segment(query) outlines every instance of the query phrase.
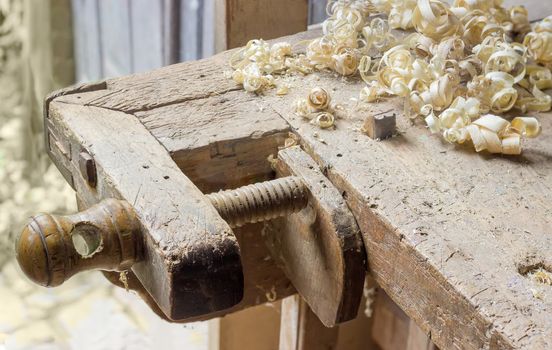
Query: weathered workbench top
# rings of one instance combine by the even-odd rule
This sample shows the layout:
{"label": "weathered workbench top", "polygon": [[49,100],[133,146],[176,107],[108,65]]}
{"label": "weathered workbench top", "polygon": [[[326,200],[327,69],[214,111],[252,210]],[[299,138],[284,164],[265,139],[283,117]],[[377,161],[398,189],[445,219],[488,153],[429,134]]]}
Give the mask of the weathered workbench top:
{"label": "weathered workbench top", "polygon": [[[359,78],[341,78],[328,71],[289,79],[290,93],[284,96],[277,96],[274,89],[260,96],[246,92],[226,76],[230,53],[226,52],[209,59],[171,66],[148,73],[115,79],[67,92],[49,103],[50,110],[69,108],[69,104],[122,112],[136,117],[169,152],[181,169],[205,192],[237,185],[266,175],[271,170],[265,156],[274,152],[290,130],[297,134],[301,144],[344,196],[362,231],[370,271],[377,282],[400,307],[443,349],[518,348],[552,348],[552,287],[536,284],[528,275],[538,267],[552,272],[552,113],[538,115],[543,131],[540,137],[526,141],[522,156],[505,156],[475,153],[471,148],[451,145],[430,134],[422,122],[410,120],[402,114],[402,103],[394,98],[369,105],[368,110],[357,110],[354,101],[363,85]],[[350,116],[336,121],[336,130],[320,130],[294,114],[294,102],[318,85],[331,92],[332,100],[345,106]],[[392,111],[397,114],[398,135],[385,141],[374,141],[360,131],[366,114]],[[296,42],[319,34],[309,31],[284,40]],[[124,135],[125,129],[114,132]]]}

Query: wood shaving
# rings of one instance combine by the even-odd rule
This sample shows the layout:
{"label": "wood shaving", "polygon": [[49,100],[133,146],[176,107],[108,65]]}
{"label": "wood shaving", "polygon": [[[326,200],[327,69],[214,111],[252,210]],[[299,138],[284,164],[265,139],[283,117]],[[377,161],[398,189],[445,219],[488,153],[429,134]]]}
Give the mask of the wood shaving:
{"label": "wood shaving", "polygon": [[[291,55],[291,45],[284,43],[270,47],[260,40],[252,41],[233,58],[234,79],[251,92],[274,86],[273,74],[296,72],[307,74],[317,70],[332,70],[343,77],[358,73],[367,84],[359,93],[358,104],[371,103],[389,96],[404,97],[406,114],[412,118],[423,118],[431,132],[441,134],[444,139],[453,143],[472,142],[476,151],[486,150],[492,153],[517,154],[521,153],[521,138],[539,135],[534,131],[541,128],[535,118],[521,116],[509,122],[496,116],[514,110],[523,113],[550,111],[552,104],[552,97],[542,91],[552,87],[552,15],[531,27],[525,7],[517,6],[507,9],[501,6],[501,1],[471,0],[455,0],[451,5],[441,0],[330,0],[327,8],[329,17],[323,24],[323,36],[307,42],[305,54]],[[317,106],[319,95],[314,99],[296,101],[296,114],[320,126],[332,126],[337,114]],[[505,127],[498,131],[490,130],[486,124],[490,120]],[[391,29],[414,29],[413,33],[401,37]]]}
{"label": "wood shaving", "polygon": [[531,273],[531,278],[536,282],[540,284],[549,285],[547,286],[552,286],[552,276],[549,272],[544,269],[541,268]]}
{"label": "wood shaving", "polygon": [[123,285],[127,293],[128,291],[129,293],[128,275],[128,271],[126,270],[119,273],[119,280]]}
{"label": "wood shaving", "polygon": [[267,161],[268,161],[270,165],[272,170],[276,170],[276,167],[278,163],[277,157],[276,157],[272,154],[271,154],[267,157]]}
{"label": "wood shaving", "polygon": [[280,96],[281,96],[285,95],[289,93],[289,87],[287,86],[280,86],[277,91],[276,94]]}
{"label": "wood shaving", "polygon": [[[290,132],[284,142],[284,145],[279,147],[280,150],[283,149],[294,146],[299,145],[300,141],[298,136],[295,134],[291,132]],[[272,156],[269,156],[269,160],[270,162],[270,157]]]}
{"label": "wood shaving", "polygon": [[310,123],[318,126],[322,129],[325,129],[334,127],[335,121],[335,113],[341,117],[347,113],[342,106],[338,104],[332,104],[330,94],[325,89],[318,87],[314,87],[309,93],[306,99],[300,99],[295,102],[295,114],[311,121]]}
{"label": "wood shaving", "polygon": [[323,144],[327,144],[327,142],[322,138],[320,136],[318,132],[314,132],[312,136],[317,140]]}
{"label": "wood shaving", "polygon": [[265,296],[267,300],[267,301],[271,303],[276,301],[278,297],[275,286],[272,286],[270,290],[265,292]]}
{"label": "wood shaving", "polygon": [[307,102],[308,106],[311,110],[318,111],[323,111],[325,110],[330,106],[331,98],[328,92],[324,89],[319,87],[314,87],[310,92],[307,98]]}
{"label": "wood shaving", "polygon": [[311,122],[311,123],[316,125],[323,129],[332,128],[334,125],[335,120],[334,115],[328,112],[320,112]]}

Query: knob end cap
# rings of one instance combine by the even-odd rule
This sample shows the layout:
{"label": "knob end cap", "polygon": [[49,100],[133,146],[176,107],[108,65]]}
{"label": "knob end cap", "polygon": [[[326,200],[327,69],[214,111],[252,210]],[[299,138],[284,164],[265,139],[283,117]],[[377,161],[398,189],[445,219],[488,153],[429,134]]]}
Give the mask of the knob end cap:
{"label": "knob end cap", "polygon": [[31,218],[29,222],[23,230],[19,238],[16,243],[16,257],[20,267],[27,277],[37,284],[48,287],[60,285],[65,279],[65,255],[66,249],[63,238],[64,234],[63,228],[51,215],[41,214]]}

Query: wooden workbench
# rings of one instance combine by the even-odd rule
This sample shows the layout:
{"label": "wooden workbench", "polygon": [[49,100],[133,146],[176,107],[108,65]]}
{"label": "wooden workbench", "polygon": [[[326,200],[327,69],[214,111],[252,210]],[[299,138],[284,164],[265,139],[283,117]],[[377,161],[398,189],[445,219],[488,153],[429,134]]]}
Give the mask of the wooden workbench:
{"label": "wooden workbench", "polygon": [[[517,157],[474,153],[471,148],[451,145],[430,134],[421,121],[412,122],[402,114],[402,103],[395,98],[371,104],[368,110],[358,110],[351,98],[356,98],[364,83],[358,78],[343,78],[327,71],[290,80],[291,88],[288,95],[276,96],[274,89],[261,96],[248,93],[224,75],[231,52],[226,52],[208,59],[171,66],[151,72],[66,90],[47,103],[49,114],[82,114],[92,118],[99,113],[123,120],[132,119],[140,122],[164,147],[181,170],[205,193],[223,188],[230,188],[273,176],[267,156],[275,153],[291,130],[299,136],[301,144],[345,198],[361,229],[371,274],[388,295],[443,349],[471,349],[490,348],[543,349],[552,347],[552,287],[543,288],[535,297],[533,281],[526,275],[536,268],[552,269],[552,113],[540,114],[543,134],[525,143],[523,154]],[[242,307],[290,295],[294,290],[278,270],[271,271],[264,259],[266,253],[255,227],[243,228],[237,235],[242,251],[246,289]],[[315,86],[326,88],[334,101],[343,104],[349,112],[349,117],[337,121],[335,130],[320,130],[294,114],[293,103]],[[397,112],[398,136],[379,142],[369,138],[359,130],[367,113]],[[296,42],[320,35],[316,30],[281,39]],[[116,132],[118,138],[125,140],[125,121]]]}

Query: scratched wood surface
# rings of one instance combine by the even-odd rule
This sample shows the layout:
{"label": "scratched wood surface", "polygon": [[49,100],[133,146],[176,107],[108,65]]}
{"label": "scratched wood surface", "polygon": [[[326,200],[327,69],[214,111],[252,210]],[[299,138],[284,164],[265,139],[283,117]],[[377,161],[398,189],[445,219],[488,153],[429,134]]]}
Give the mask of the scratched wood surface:
{"label": "scratched wood surface", "polygon": [[[88,186],[78,172],[73,171],[73,183],[83,200],[90,205],[104,198],[114,198],[123,199],[131,205],[139,219],[143,234],[144,253],[140,261],[132,266],[132,270],[168,317],[177,320],[219,311],[237,304],[243,298],[243,277],[239,246],[233,232],[195,185],[181,172],[162,146],[137,119],[130,115],[105,109],[66,104],[55,101],[50,104],[47,123],[49,149],[56,163],[72,169],[78,166],[80,152],[84,149],[95,158],[98,179],[95,187]],[[119,127],[121,131],[117,138],[111,133]]]}
{"label": "scratched wood surface", "polygon": [[[171,154],[191,155],[196,144],[206,147],[233,147],[228,130],[233,130],[232,138],[252,140],[262,132],[285,133],[290,126],[300,137],[302,144],[344,196],[362,231],[369,267],[376,280],[386,292],[432,339],[442,349],[517,348],[515,349],[552,348],[552,287],[535,285],[527,273],[536,268],[552,269],[552,120],[552,113],[539,114],[544,131],[539,138],[526,141],[522,156],[510,157],[474,153],[470,148],[450,145],[429,134],[422,123],[411,122],[401,114],[401,103],[393,99],[371,105],[369,112],[357,111],[349,98],[357,97],[362,83],[356,78],[341,79],[330,73],[315,74],[298,79],[287,96],[279,98],[272,90],[264,96],[248,94],[223,76],[228,52],[211,59],[172,66],[154,72],[107,81],[104,90],[81,94],[81,104],[117,110],[136,115]],[[319,130],[294,115],[292,103],[315,86],[322,86],[331,91],[334,100],[344,104],[350,112],[350,117],[338,121],[336,130]],[[200,103],[205,110],[216,109],[221,96],[235,94],[242,101],[258,107],[251,123],[235,123],[251,110],[227,114],[213,112],[215,122],[221,132],[204,133],[202,123],[185,123],[192,115],[175,111],[189,111]],[[398,136],[380,143],[370,139],[359,131],[366,113],[391,111],[398,113]],[[298,40],[319,34],[312,31],[287,40]],[[190,143],[181,143],[184,136],[195,132],[196,137]]]}
{"label": "scratched wood surface", "polygon": [[[190,190],[177,167],[166,151],[131,114],[78,105],[93,91],[62,96],[49,103],[48,129],[54,131],[50,143],[54,145],[50,155],[77,192],[81,209],[89,207],[102,198],[112,197],[123,198],[132,203],[145,221],[147,247],[152,250],[145,262],[136,265],[133,269],[141,280],[131,278],[132,286],[160,316],[164,317],[159,307],[165,312],[170,305],[188,305],[186,321],[209,319],[250,306],[277,300],[295,293],[294,287],[274,262],[260,236],[262,225],[256,224],[234,229],[221,235],[212,230],[222,229],[210,210],[202,205],[203,198],[191,200],[194,191]],[[241,139],[219,144],[221,150],[232,149],[232,143],[240,143],[240,154],[234,156],[226,152],[222,158],[216,153],[204,152],[205,147],[194,148],[195,153],[182,163],[196,169],[201,164],[203,170],[189,173],[189,179],[205,193],[224,188],[240,187],[251,181],[268,180],[271,174],[270,166],[263,164],[267,156],[280,144],[287,133],[287,126],[283,125],[282,135],[270,135],[266,138]],[[163,280],[163,269],[172,265],[190,268],[192,270],[175,273],[195,280],[188,288],[193,295],[177,300],[160,300],[172,282]],[[97,190],[88,186],[76,169],[77,155],[67,156],[71,151],[79,153],[80,147],[86,147],[95,158],[99,169]],[[201,178],[202,173],[215,174],[220,167],[220,157],[228,167],[222,179],[212,182],[211,177]],[[120,135],[111,141],[106,140],[116,128],[110,122],[121,126]],[[258,169],[248,170],[253,153],[257,156]],[[228,250],[228,242],[235,244],[236,238],[240,252]],[[185,216],[197,216],[195,223],[184,224]],[[82,88],[89,91],[104,86],[99,84]],[[108,275],[109,279],[118,285],[118,276]],[[221,295],[213,294],[217,287],[224,289]],[[69,135],[68,140],[79,140],[69,144],[62,135]],[[154,259],[156,255],[167,256],[165,260]],[[116,149],[126,150],[121,152],[112,152]],[[187,285],[183,280],[176,284]],[[146,135],[139,135],[142,129]]]}

